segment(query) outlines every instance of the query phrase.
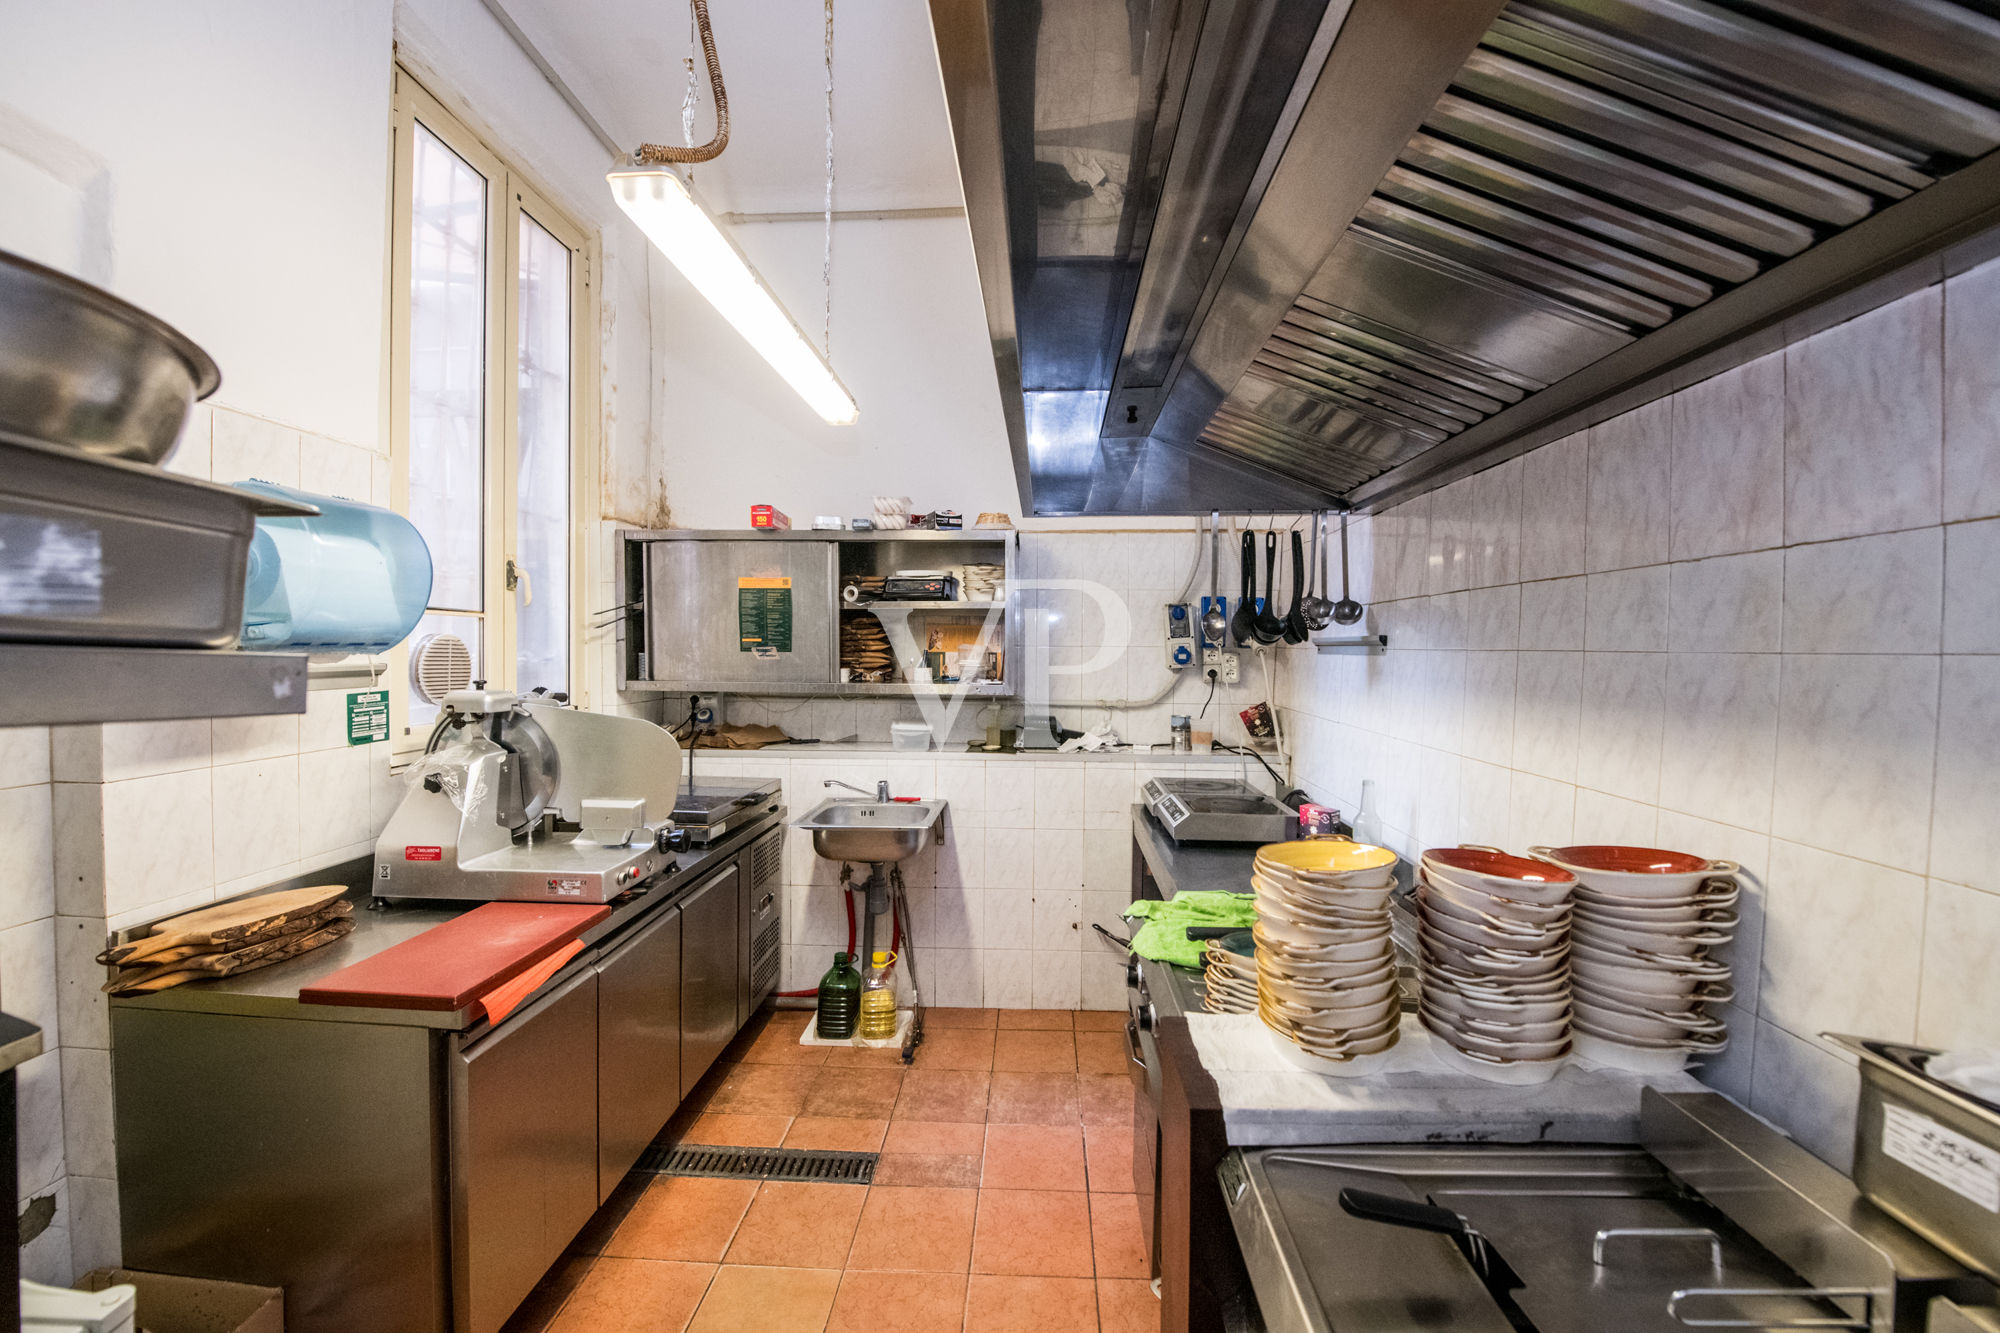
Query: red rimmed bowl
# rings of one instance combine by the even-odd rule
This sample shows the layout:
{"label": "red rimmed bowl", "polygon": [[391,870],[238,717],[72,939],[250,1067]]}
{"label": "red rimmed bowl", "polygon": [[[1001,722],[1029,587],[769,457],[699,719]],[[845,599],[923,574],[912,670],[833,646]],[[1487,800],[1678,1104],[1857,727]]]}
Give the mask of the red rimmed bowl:
{"label": "red rimmed bowl", "polygon": [[1707,859],[1688,853],[1664,849],[1617,845],[1577,845],[1562,847],[1531,847],[1531,854],[1566,869],[1597,892],[1627,898],[1685,898],[1699,893],[1702,883],[1709,878],[1734,876],[1741,868],[1733,861]]}
{"label": "red rimmed bowl", "polygon": [[1473,890],[1543,906],[1554,906],[1568,901],[1577,883],[1577,876],[1568,869],[1543,861],[1510,855],[1495,848],[1467,847],[1429,849],[1422,853],[1421,864],[1427,875]]}

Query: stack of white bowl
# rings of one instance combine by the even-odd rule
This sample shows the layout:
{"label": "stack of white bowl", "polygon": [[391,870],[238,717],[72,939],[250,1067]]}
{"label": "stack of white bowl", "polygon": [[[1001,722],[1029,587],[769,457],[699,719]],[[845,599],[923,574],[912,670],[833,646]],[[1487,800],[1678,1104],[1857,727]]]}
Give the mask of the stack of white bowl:
{"label": "stack of white bowl", "polygon": [[1491,1081],[1527,1086],[1553,1078],[1571,1049],[1570,963],[1573,874],[1556,866],[1484,847],[1428,849],[1422,856],[1417,890],[1420,992],[1419,1018],[1435,1039],[1431,1047],[1442,1063]]}
{"label": "stack of white bowl", "polygon": [[1609,845],[1583,845],[1557,848],[1535,847],[1531,852],[1572,872],[1578,878],[1572,963],[1577,1053],[1596,1062],[1648,1073],[1681,1069],[1691,1055],[1715,1055],[1727,1046],[1726,1024],[1708,1008],[1733,999],[1729,966],[1709,956],[1711,950],[1730,941],[1737,923],[1737,864],[1669,850]]}
{"label": "stack of white bowl", "polygon": [[1307,839],[1263,846],[1256,855],[1253,873],[1257,913],[1255,928],[1258,1010],[1266,1025],[1289,1040],[1278,1047],[1295,1064],[1324,1073],[1351,1074],[1365,1071],[1364,1057],[1386,1053],[1399,1039],[1400,1003],[1388,905],[1398,857],[1389,849],[1337,839]]}

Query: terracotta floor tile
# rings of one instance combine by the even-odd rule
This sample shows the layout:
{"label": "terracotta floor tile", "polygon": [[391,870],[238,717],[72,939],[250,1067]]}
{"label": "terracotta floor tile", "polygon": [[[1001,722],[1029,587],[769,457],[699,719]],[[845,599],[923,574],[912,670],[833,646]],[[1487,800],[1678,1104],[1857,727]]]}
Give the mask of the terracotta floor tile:
{"label": "terracotta floor tile", "polygon": [[1133,1126],[1129,1123],[1121,1125],[1093,1124],[1084,1127],[1090,1190],[1100,1193],[1130,1193],[1136,1188],[1133,1173]]}
{"label": "terracotta floor tile", "polygon": [[962,1333],[967,1279],[963,1274],[849,1271],[843,1275],[826,1333]]}
{"label": "terracotta floor tile", "polygon": [[1097,1284],[1098,1312],[1102,1333],[1158,1333],[1161,1319],[1161,1301],[1152,1291],[1150,1281],[1126,1279],[1100,1279]]}
{"label": "terracotta floor tile", "polygon": [[800,1182],[763,1181],[728,1250],[726,1262],[731,1265],[756,1265],[839,1269],[845,1262],[868,1190],[862,1186]]}
{"label": "terracotta floor tile", "polygon": [[800,1113],[806,1116],[887,1119],[895,1107],[903,1076],[901,1070],[865,1068],[829,1068],[819,1070]]}
{"label": "terracotta floor tile", "polygon": [[703,1108],[712,1113],[751,1114],[794,1116],[803,1111],[808,1092],[822,1072],[819,1068],[740,1064],[730,1066]]}
{"label": "terracotta floor tile", "polygon": [[660,1176],[635,1203],[625,1221],[605,1245],[604,1254],[615,1257],[719,1263],[758,1188],[755,1181],[712,1178]]}
{"label": "terracotta floor tile", "polygon": [[861,1047],[844,1045],[820,1048],[826,1051],[825,1067],[838,1068],[870,1067],[875,1068],[902,1068],[901,1046],[875,1047]]}
{"label": "terracotta floor tile", "polygon": [[894,1108],[893,1118],[939,1122],[985,1122],[991,1075],[983,1071],[912,1070],[903,1075],[901,1091]]}
{"label": "terracotta floor tile", "polygon": [[1021,1072],[1074,1072],[1076,1068],[1076,1049],[1073,1035],[1070,1031],[1024,1030],[1001,1030],[996,1033],[992,1068],[996,1071]]}
{"label": "terracotta floor tile", "polygon": [[1089,1196],[1096,1272],[1099,1277],[1146,1278],[1150,1276],[1150,1257],[1145,1246],[1138,1211],[1137,1195],[1130,1193],[1102,1193]]}
{"label": "terracotta floor tile", "polygon": [[1122,1029],[1116,1032],[1080,1032],[1074,1035],[1078,1072],[1088,1075],[1125,1074],[1130,1058],[1125,1034]]}
{"label": "terracotta floor tile", "polygon": [[1071,1031],[1074,1025],[1072,1011],[1040,1009],[1016,1010],[998,1010],[997,1025],[1000,1030],[1044,1030]]}
{"label": "terracotta floor tile", "polygon": [[1124,1031],[1129,1016],[1124,1008],[1114,1010],[1095,1011],[1089,1010],[1077,1011],[1074,1016],[1074,1027],[1077,1032]]}
{"label": "terracotta floor tile", "polygon": [[963,1273],[968,1269],[979,1191],[975,1189],[890,1187],[871,1187],[847,1263],[848,1268]]}
{"label": "terracotta floor tile", "polygon": [[613,1330],[644,1329],[667,1333],[682,1333],[704,1297],[717,1266],[709,1264],[606,1258],[598,1260],[549,1326],[546,1333],[609,1333]]}
{"label": "terracotta floor tile", "polygon": [[1080,1191],[1086,1188],[1084,1145],[1079,1125],[1002,1124],[988,1124],[981,1187],[991,1189],[1052,1190]]}
{"label": "terracotta floor tile", "polygon": [[582,1285],[589,1272],[599,1261],[594,1253],[579,1252],[573,1247],[560,1256],[500,1327],[497,1333],[549,1333],[561,1309]]}
{"label": "terracotta floor tile", "polygon": [[679,1141],[691,1143],[723,1146],[774,1147],[782,1143],[791,1121],[790,1117],[779,1115],[754,1115],[723,1113],[705,1113],[696,1119]]}
{"label": "terracotta floor tile", "polygon": [[1134,1109],[1134,1086],[1129,1076],[1121,1075],[1085,1075],[1078,1079],[1079,1106],[1082,1121],[1086,1124],[1132,1124]]}
{"label": "terracotta floor tile", "polygon": [[927,1033],[923,1044],[918,1048],[912,1067],[918,1069],[968,1070],[987,1070],[992,1067],[995,1033],[989,1029],[946,1029]]}
{"label": "terracotta floor tile", "polygon": [[826,1063],[832,1047],[802,1045],[799,1040],[799,1033],[774,1024],[765,1028],[738,1057],[741,1063],[805,1066],[818,1066]]}
{"label": "terracotta floor tile", "polygon": [[1087,1333],[1097,1327],[1095,1284],[1087,1280],[1067,1278],[987,1276],[974,1274],[969,1280],[964,1333]]}
{"label": "terracotta floor tile", "polygon": [[764,1010],[765,1030],[776,1029],[786,1031],[795,1036],[804,1032],[813,1020],[815,1010],[809,1007]]}
{"label": "terracotta floor tile", "polygon": [[802,1116],[792,1121],[782,1146],[790,1148],[862,1152],[879,1152],[888,1122],[880,1119]]}
{"label": "terracotta floor tile", "polygon": [[990,1121],[1006,1123],[1073,1124],[1080,1122],[1076,1077],[1060,1073],[1021,1073],[996,1071],[993,1075],[987,1115]]}
{"label": "terracotta floor tile", "polygon": [[924,1012],[927,1029],[995,1028],[997,1010],[988,1008],[927,1007]]}
{"label": "terracotta floor tile", "polygon": [[838,1271],[783,1268],[724,1266],[718,1270],[689,1330],[693,1333],[822,1333],[842,1277]]}
{"label": "terracotta floor tile", "polygon": [[981,1155],[885,1153],[879,1157],[873,1179],[875,1186],[976,1188],[980,1182],[982,1159]]}
{"label": "terracotta floor tile", "polygon": [[1020,1276],[1084,1277],[1093,1275],[1089,1212],[1085,1194],[1063,1191],[981,1189],[971,1265],[974,1272]]}
{"label": "terracotta floor tile", "polygon": [[984,1152],[985,1134],[983,1124],[955,1122],[930,1122],[898,1119],[890,1122],[881,1150],[885,1153],[980,1155]]}
{"label": "terracotta floor tile", "polygon": [[661,1178],[649,1172],[629,1171],[569,1245],[569,1251],[595,1255],[603,1252],[617,1230],[624,1222],[640,1198]]}

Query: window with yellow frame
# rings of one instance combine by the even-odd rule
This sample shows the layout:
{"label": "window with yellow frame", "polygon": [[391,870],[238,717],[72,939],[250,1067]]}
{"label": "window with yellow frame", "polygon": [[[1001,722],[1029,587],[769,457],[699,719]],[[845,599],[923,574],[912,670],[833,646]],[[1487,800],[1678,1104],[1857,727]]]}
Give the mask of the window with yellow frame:
{"label": "window with yellow frame", "polygon": [[578,606],[584,579],[579,498],[592,495],[587,476],[595,383],[593,245],[586,233],[399,66],[395,78],[390,342],[391,432],[396,504],[420,529],[431,549],[435,571],[427,612],[399,655],[396,730],[399,751],[419,747],[439,711],[415,677],[413,665],[427,645],[436,653],[454,637],[465,645],[474,676],[494,688],[563,691],[583,701]]}

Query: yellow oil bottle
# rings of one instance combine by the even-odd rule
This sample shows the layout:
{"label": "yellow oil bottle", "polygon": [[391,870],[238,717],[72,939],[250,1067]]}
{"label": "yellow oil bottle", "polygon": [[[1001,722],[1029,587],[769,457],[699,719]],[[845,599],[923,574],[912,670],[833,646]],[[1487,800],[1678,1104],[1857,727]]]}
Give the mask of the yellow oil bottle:
{"label": "yellow oil bottle", "polygon": [[894,954],[878,950],[873,953],[870,967],[866,975],[860,1000],[860,1011],[857,1035],[861,1040],[879,1041],[895,1038],[898,1023],[893,974]]}

